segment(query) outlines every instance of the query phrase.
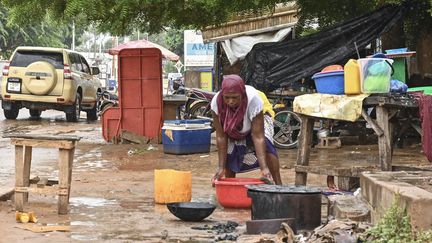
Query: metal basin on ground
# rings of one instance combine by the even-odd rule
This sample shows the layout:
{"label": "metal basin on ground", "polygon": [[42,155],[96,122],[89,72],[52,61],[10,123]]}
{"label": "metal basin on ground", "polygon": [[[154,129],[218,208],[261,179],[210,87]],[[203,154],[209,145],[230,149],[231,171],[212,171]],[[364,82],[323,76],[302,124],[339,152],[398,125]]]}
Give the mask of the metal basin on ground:
{"label": "metal basin on ground", "polygon": [[168,208],[170,212],[178,218],[184,221],[201,221],[203,220],[212,214],[216,207],[215,205],[209,203],[197,202],[183,202],[181,203],[171,203],[167,204],[167,208]]}

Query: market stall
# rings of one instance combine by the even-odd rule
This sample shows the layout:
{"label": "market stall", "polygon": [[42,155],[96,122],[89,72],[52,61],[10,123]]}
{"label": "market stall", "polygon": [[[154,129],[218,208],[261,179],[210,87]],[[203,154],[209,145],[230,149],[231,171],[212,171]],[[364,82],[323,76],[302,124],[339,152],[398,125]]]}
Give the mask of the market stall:
{"label": "market stall", "polygon": [[[295,170],[296,172],[296,177],[295,181],[296,185],[306,185],[307,181],[307,174],[312,173],[338,177],[338,188],[345,190],[349,190],[351,181],[356,180],[352,178],[358,178],[361,172],[377,170],[392,171],[393,138],[392,134],[395,123],[392,119],[400,109],[414,109],[418,107],[417,101],[408,95],[400,96],[396,96],[389,94],[377,94],[364,97],[360,102],[357,97],[346,98],[352,101],[356,100],[355,105],[348,105],[347,107],[352,108],[357,106],[357,111],[353,112],[354,117],[350,117],[356,120],[362,117],[368,122],[378,137],[379,156],[378,159],[379,163],[373,163],[373,161],[366,161],[366,163],[354,165],[345,163],[341,161],[337,164],[327,163],[324,161],[318,165],[311,166],[309,163],[310,153],[312,146],[312,139],[314,122],[319,119],[330,119],[332,113],[323,114],[319,115],[308,112],[301,104],[294,106],[294,111],[307,114],[299,114],[301,121],[301,132],[299,136],[299,140],[297,158]],[[325,95],[316,99],[323,102],[327,99],[333,99],[340,95]],[[368,108],[376,109],[376,119],[371,118],[367,111]],[[338,119],[343,119],[343,116]]]}

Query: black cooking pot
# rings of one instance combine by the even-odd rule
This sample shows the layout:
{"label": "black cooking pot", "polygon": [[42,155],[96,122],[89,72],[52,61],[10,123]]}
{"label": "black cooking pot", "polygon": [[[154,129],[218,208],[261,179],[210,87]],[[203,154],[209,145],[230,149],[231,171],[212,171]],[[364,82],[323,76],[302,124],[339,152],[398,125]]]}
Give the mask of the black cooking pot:
{"label": "black cooking pot", "polygon": [[212,214],[216,207],[215,205],[209,203],[197,202],[184,202],[180,203],[171,203],[167,204],[167,208],[168,208],[170,212],[178,218],[184,221],[200,221],[206,218],[210,215]]}
{"label": "black cooking pot", "polygon": [[251,212],[252,216],[252,220],[261,219],[291,218],[295,218],[295,228],[298,230],[311,230],[321,225],[321,190],[317,188],[303,186],[285,185],[247,185],[248,191],[248,195],[252,200]]}

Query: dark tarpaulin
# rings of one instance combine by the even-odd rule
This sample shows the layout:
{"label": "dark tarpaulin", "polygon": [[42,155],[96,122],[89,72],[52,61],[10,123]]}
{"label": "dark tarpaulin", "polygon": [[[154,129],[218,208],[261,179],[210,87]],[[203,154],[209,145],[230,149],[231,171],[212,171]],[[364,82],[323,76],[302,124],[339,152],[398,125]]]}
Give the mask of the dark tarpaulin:
{"label": "dark tarpaulin", "polygon": [[266,92],[272,91],[280,87],[289,86],[300,79],[309,77],[318,72],[325,66],[342,62],[352,56],[356,53],[354,42],[356,42],[358,48],[362,49],[383,33],[387,31],[403,17],[403,6],[392,5],[388,5],[364,15],[336,25],[331,28],[305,37],[284,42],[260,43],[256,44],[246,57],[241,70],[240,74],[248,84]]}

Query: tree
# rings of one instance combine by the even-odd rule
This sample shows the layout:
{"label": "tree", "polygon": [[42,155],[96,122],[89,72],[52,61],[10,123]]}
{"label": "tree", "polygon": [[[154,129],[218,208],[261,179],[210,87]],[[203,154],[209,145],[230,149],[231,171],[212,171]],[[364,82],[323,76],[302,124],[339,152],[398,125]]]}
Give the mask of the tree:
{"label": "tree", "polygon": [[[217,25],[225,22],[234,14],[256,12],[272,9],[281,0],[239,0],[235,1],[227,0],[138,0],[131,1],[121,0],[28,0],[24,1],[8,0],[0,0],[11,9],[12,17],[10,21],[25,25],[29,23],[28,18],[36,22],[41,21],[46,14],[59,21],[69,21],[78,17],[84,22],[93,23],[101,32],[109,32],[114,35],[125,35],[130,34],[135,30],[139,30],[142,32],[157,33],[168,27],[180,28],[190,26],[194,28],[199,29],[209,25]],[[27,16],[26,20],[20,16]]]}
{"label": "tree", "polygon": [[393,27],[390,32],[382,36],[382,49],[398,48],[407,46],[412,50],[417,50],[417,59],[418,71],[422,76],[427,74],[432,75],[432,50],[429,43],[432,43],[432,0],[412,0],[408,1],[400,0],[358,0],[354,1],[346,0],[318,1],[304,0],[296,0],[300,10],[299,13],[300,18],[297,33],[301,33],[312,23],[318,24],[319,28],[325,28],[342,21],[347,20],[360,15],[371,11],[387,3],[400,4],[407,4],[408,10],[404,19]]}
{"label": "tree", "polygon": [[166,31],[166,42],[167,48],[174,52],[175,53],[180,56],[183,56],[184,54],[184,28],[178,29],[171,28]]}
{"label": "tree", "polygon": [[[60,47],[70,48],[72,41],[72,25],[59,25],[53,21],[49,16],[44,16],[43,20],[37,24],[22,26],[12,22],[8,22],[10,19],[10,12],[0,3],[0,47],[3,58],[8,58],[15,48],[24,45],[43,46]],[[83,28],[76,28],[76,34],[79,35],[83,30]]]}
{"label": "tree", "polygon": [[148,32],[144,32],[135,31],[129,36],[129,40],[134,41],[140,39],[140,40],[145,39],[158,44],[168,49],[178,55],[183,57],[183,50],[184,46],[183,33],[184,29],[166,28],[167,29],[158,33],[150,34]]}
{"label": "tree", "polygon": [[[232,17],[238,17],[244,14],[260,13],[274,9],[276,3],[294,1],[299,5],[300,30],[305,29],[310,22],[316,22],[322,28],[330,26],[337,22],[352,18],[376,8],[386,3],[404,4],[409,3],[411,7],[403,26],[399,31],[394,31],[393,35],[399,38],[390,38],[390,40],[402,39],[406,36],[408,44],[416,47],[416,51],[424,53],[419,59],[420,63],[425,63],[419,69],[425,72],[432,69],[432,49],[428,47],[428,42],[432,40],[432,0],[329,0],[325,1],[307,0],[293,0],[289,1],[275,0],[170,0],[58,0],[28,0],[24,1],[8,0],[0,0],[4,4],[10,8],[11,14],[8,23],[16,23],[22,26],[40,22],[48,16],[57,21],[64,22],[75,20],[87,24],[93,24],[99,31],[121,36],[130,34],[135,30],[151,33],[158,33],[165,29],[171,28],[175,29],[188,28],[202,29],[210,25],[219,25],[225,23]],[[389,42],[389,46],[396,44]]]}
{"label": "tree", "polygon": [[[69,23],[70,24],[59,25],[61,26],[55,26],[60,28],[60,32],[62,32],[62,43],[64,43],[66,47],[72,49],[72,39],[73,25]],[[88,26],[77,24],[75,24],[75,46],[77,46],[81,45],[81,40],[79,37],[83,35],[87,27]]]}

